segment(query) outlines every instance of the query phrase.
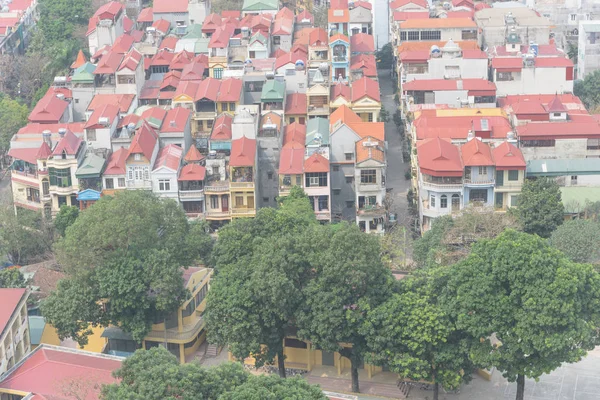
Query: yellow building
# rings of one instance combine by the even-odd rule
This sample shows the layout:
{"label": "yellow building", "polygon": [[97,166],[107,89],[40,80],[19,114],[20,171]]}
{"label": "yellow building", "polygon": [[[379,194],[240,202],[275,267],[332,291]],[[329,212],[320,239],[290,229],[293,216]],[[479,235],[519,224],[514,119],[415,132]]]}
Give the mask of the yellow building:
{"label": "yellow building", "polygon": [[245,136],[232,141],[232,146],[229,164],[231,206],[231,215],[233,218],[238,217],[253,217],[256,215],[255,196],[255,185],[257,150],[256,139],[250,139]]}
{"label": "yellow building", "polygon": [[376,122],[379,120],[379,116],[381,109],[379,82],[367,77],[364,77],[352,83],[352,99],[351,109],[360,116],[363,122]]}
{"label": "yellow building", "polygon": [[30,352],[31,348],[27,310],[27,300],[29,296],[29,290],[22,288],[4,288],[0,290],[0,306],[3,311],[0,315],[0,376],[11,368]]}

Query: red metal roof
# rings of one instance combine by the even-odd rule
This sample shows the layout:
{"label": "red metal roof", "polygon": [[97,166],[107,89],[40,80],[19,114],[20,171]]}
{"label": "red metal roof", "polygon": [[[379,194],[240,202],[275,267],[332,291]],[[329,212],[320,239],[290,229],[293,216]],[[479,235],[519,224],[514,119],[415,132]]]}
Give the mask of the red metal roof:
{"label": "red metal roof", "polygon": [[185,65],[182,71],[181,80],[187,81],[196,80],[198,81],[203,79],[204,70],[206,68],[204,64],[195,60],[189,64]]}
{"label": "red metal roof", "polygon": [[300,51],[296,52],[289,52],[282,55],[277,58],[275,62],[275,69],[278,69],[288,64],[295,64],[299,60],[306,64],[307,59],[305,54]]}
{"label": "red metal roof", "polygon": [[208,48],[227,48],[229,43],[229,39],[232,35],[234,29],[230,29],[229,25],[223,27],[219,27],[212,35],[208,44]]}
{"label": "red metal roof", "polygon": [[496,93],[496,84],[485,79],[473,78],[469,79],[457,80],[435,79],[414,80],[403,84],[403,91],[444,91],[463,90],[475,92],[480,92],[487,91]]}
{"label": "red metal roof", "polygon": [[155,0],[153,3],[153,14],[160,13],[188,13],[188,0]]}
{"label": "red metal roof", "polygon": [[523,63],[522,58],[518,57],[504,57],[500,58],[496,57],[497,58],[492,58],[491,66],[495,69],[504,70],[516,71],[520,71],[523,67]]}
{"label": "red metal roof", "polygon": [[97,23],[101,20],[107,20],[109,19],[114,21],[116,17],[120,14],[124,7],[121,3],[113,1],[104,4],[98,8],[94,14],[89,20],[88,25],[88,29],[85,35],[89,35],[96,30]]}
{"label": "red metal roof", "polygon": [[218,14],[212,13],[205,17],[205,18],[202,24],[202,32],[207,33],[213,33],[216,29],[222,25],[222,18]]}
{"label": "red metal roof", "polygon": [[367,77],[362,78],[353,82],[351,87],[352,91],[352,102],[358,101],[364,97],[368,97],[378,102],[380,101],[380,93],[379,86],[379,82]]}
{"label": "red metal roof", "polygon": [[141,117],[135,114],[129,114],[120,119],[120,120],[117,126],[117,129],[121,129],[121,128],[125,127],[131,123],[135,125],[137,125],[137,124],[141,118]]}
{"label": "red metal roof", "polygon": [[375,56],[372,54],[360,54],[351,57],[351,70],[359,70],[359,69],[363,71],[363,76],[373,77],[377,77],[377,72]]}
{"label": "red metal roof", "polygon": [[473,18],[474,16],[474,10],[468,11],[464,10],[461,10],[457,11],[447,11],[446,13],[446,17],[449,18]]}
{"label": "red metal roof", "polygon": [[35,165],[37,162],[37,154],[39,150],[38,148],[10,148],[8,154],[9,156],[15,159],[22,160]]}
{"label": "red metal roof", "polygon": [[427,0],[396,0],[390,3],[390,8],[394,10],[405,6],[411,4],[417,5],[419,7],[423,8],[428,9],[428,5]]}
{"label": "red metal roof", "polygon": [[36,105],[29,115],[28,119],[30,122],[49,123],[58,123],[68,106],[68,102],[59,98],[53,93],[49,91]]}
{"label": "red metal roof", "polygon": [[237,139],[232,141],[232,145],[230,159],[230,166],[234,167],[255,166],[256,150],[256,139],[250,139],[244,136],[244,137]]}
{"label": "red metal roof", "polygon": [[296,143],[291,143],[296,146],[287,145],[282,148],[280,154],[279,170],[279,174],[303,174],[304,154],[304,147],[299,145]]}
{"label": "red metal roof", "polygon": [[351,97],[352,93],[350,86],[342,82],[339,82],[331,86],[331,93],[330,95],[331,101],[335,101],[338,97],[341,97],[348,101],[351,101]]}
{"label": "red metal roof", "polygon": [[152,7],[148,7],[143,9],[142,9],[138,15],[137,20],[138,23],[147,22],[153,22],[153,9]]}
{"label": "red metal roof", "polygon": [[183,107],[176,107],[169,110],[164,118],[163,123],[161,127],[160,132],[184,132],[189,120],[191,116],[191,110]]}
{"label": "red metal roof", "polygon": [[293,93],[287,95],[286,101],[285,112],[286,115],[303,115],[307,114],[307,95],[304,93]]}
{"label": "red metal roof", "polygon": [[193,144],[189,149],[184,158],[184,161],[189,162],[197,162],[202,160],[205,158]]}
{"label": "red metal roof", "polygon": [[374,52],[375,48],[373,36],[365,33],[360,33],[358,34],[352,35],[350,40],[351,44],[350,48],[353,53],[358,52],[366,53],[370,52]]}
{"label": "red metal roof", "polygon": [[96,94],[90,103],[87,108],[88,111],[92,111],[105,105],[109,104],[118,106],[121,113],[126,113],[129,109],[135,97],[135,94],[109,94],[99,93],[101,94]]}
{"label": "red metal roof", "polygon": [[393,17],[394,21],[400,21],[398,22],[405,21],[411,19],[426,19],[430,17],[428,11],[416,11],[410,12],[394,11],[393,13]]}
{"label": "red metal roof", "polygon": [[198,84],[198,88],[194,100],[208,99],[216,102],[219,94],[220,80],[210,77],[203,80]]}
{"label": "red metal roof", "polygon": [[232,18],[239,19],[241,16],[241,11],[239,10],[222,10],[221,13],[222,17],[227,18]]}
{"label": "red metal roof", "polygon": [[243,83],[241,79],[231,78],[221,80],[216,102],[239,102],[242,92]]}
{"label": "red metal roof", "polygon": [[175,56],[175,54],[166,49],[162,49],[157,52],[151,59],[150,66],[169,66]]}
{"label": "red metal roof", "polygon": [[97,75],[102,74],[114,74],[117,70],[120,65],[124,55],[116,52],[110,51],[102,56],[99,61],[96,68],[93,73],[93,74]]}
{"label": "red metal roof", "polygon": [[178,42],[179,38],[174,36],[167,36],[162,40],[160,44],[159,49],[166,49],[172,52],[175,50],[177,42]]}
{"label": "red metal roof", "polygon": [[555,96],[552,100],[548,105],[546,110],[550,113],[559,113],[566,112],[567,108],[563,105],[558,96],[559,95],[555,95]]}
{"label": "red metal roof", "polygon": [[194,100],[196,96],[200,82],[195,80],[181,80],[173,96],[173,98],[178,96],[185,95],[189,97]]}
{"label": "red metal roof", "polygon": [[71,64],[70,68],[73,69],[79,68],[80,66],[84,65],[87,61],[87,60],[81,49],[80,49],[77,56],[76,60]]}
{"label": "red metal roof", "polygon": [[126,172],[125,166],[126,160],[128,156],[128,150],[123,147],[113,152],[110,156],[107,162],[107,166],[103,174],[104,175],[124,175]]}
{"label": "red metal roof", "polygon": [[52,155],[61,155],[64,151],[68,155],[76,155],[79,148],[83,141],[83,138],[77,137],[74,133],[69,130],[67,130],[65,134],[58,142],[58,143],[54,149]]}
{"label": "red metal roof", "polygon": [[314,16],[308,10],[304,10],[297,15],[296,16],[296,23],[302,23],[303,20],[309,20],[311,23],[311,25],[314,21]]}
{"label": "red metal roof", "polygon": [[177,145],[173,144],[169,144],[164,147],[160,150],[158,154],[154,165],[153,170],[154,171],[160,168],[165,167],[173,171],[177,171],[179,167],[181,160],[183,152],[181,148]]}
{"label": "red metal roof", "polygon": [[371,136],[367,136],[356,142],[355,146],[356,158],[356,162],[359,163],[369,160],[374,160],[385,164],[385,155],[383,142]]}
{"label": "red metal roof", "polygon": [[462,51],[462,58],[465,59],[487,59],[488,55],[484,52],[482,50],[476,49],[466,49]]}
{"label": "red metal roof", "polygon": [[563,139],[574,138],[600,138],[600,126],[597,121],[583,122],[577,122],[570,121],[566,122],[531,122],[517,127],[518,137],[522,139],[537,140],[565,138]]}
{"label": "red metal roof", "polygon": [[43,345],[41,345],[17,364],[16,368],[0,382],[1,389],[19,392],[33,393],[40,398],[56,400],[65,400],[72,397],[65,394],[65,387],[78,386],[78,382],[85,387],[84,394],[81,400],[94,400],[99,398],[102,385],[116,383],[117,379],[112,376],[112,372],[121,367],[121,358],[72,349]]}
{"label": "red metal roof", "polygon": [[370,10],[372,10],[372,4],[366,1],[355,1],[354,3],[354,7],[361,7]]}
{"label": "red metal roof", "polygon": [[574,67],[574,63],[569,59],[565,57],[535,57],[535,68],[561,68]]}
{"label": "red metal roof", "polygon": [[329,173],[329,161],[324,157],[318,153],[315,152],[309,157],[304,161],[304,173],[315,173],[324,172]]}
{"label": "red metal roof", "polygon": [[320,28],[313,28],[308,34],[308,41],[307,45],[310,46],[316,46],[327,45],[328,43],[328,37],[327,33],[324,29]]}
{"label": "red metal roof", "polygon": [[348,9],[349,5],[349,1],[347,0],[331,0],[330,3],[330,8],[333,9]]}
{"label": "red metal roof", "polygon": [[361,118],[353,111],[345,105],[342,105],[335,110],[330,116],[330,126],[334,126],[338,122],[348,125],[350,123],[358,123],[362,122]]}
{"label": "red metal roof", "polygon": [[193,62],[194,58],[194,53],[184,50],[175,54],[175,55],[170,64],[169,69],[172,70],[183,70],[185,66]]}
{"label": "red metal roof", "polygon": [[135,71],[142,60],[143,56],[136,48],[132,48],[124,57],[120,65],[116,71],[120,71],[124,69],[128,69],[132,71]]}
{"label": "red metal roof", "polygon": [[422,173],[435,176],[462,176],[463,172],[463,166],[458,147],[453,145],[447,140],[439,138],[431,138],[417,143],[417,153],[418,163]]}
{"label": "red metal roof", "polygon": [[404,51],[399,54],[399,57],[402,63],[426,63],[430,58],[431,52],[428,50],[412,50],[410,51]]}
{"label": "red metal roof", "polygon": [[496,170],[512,170],[516,169],[521,170],[526,170],[526,162],[523,156],[521,151],[514,145],[508,142],[504,142],[492,150],[493,157],[495,161]]}
{"label": "red metal roof", "polygon": [[51,150],[49,145],[45,142],[43,142],[38,150],[38,151],[36,155],[36,159],[40,160],[44,160],[49,158],[52,154],[52,150]]}
{"label": "red metal roof", "polygon": [[112,51],[117,53],[120,54],[124,54],[128,52],[131,48],[134,42],[134,38],[131,35],[127,34],[123,34],[117,38],[114,43],[111,49]]}
{"label": "red metal roof", "polygon": [[106,127],[100,124],[100,118],[107,118],[109,126],[111,126],[113,122],[119,115],[120,110],[118,105],[114,104],[104,104],[100,106],[96,107],[90,116],[84,127],[86,129],[101,129]]}
{"label": "red metal roof", "polygon": [[157,140],[158,138],[153,128],[144,120],[139,128],[133,138],[129,149],[128,156],[132,154],[143,154],[147,160],[151,160],[154,149],[157,144]]}
{"label": "red metal roof", "polygon": [[177,181],[201,181],[205,179],[206,173],[206,167],[196,164],[186,164],[181,170]]}
{"label": "red metal roof", "polygon": [[350,39],[347,36],[340,33],[337,33],[329,38],[329,42],[330,44],[338,40],[346,43],[350,43]]}
{"label": "red metal roof", "polygon": [[176,70],[172,70],[167,73],[163,76],[163,79],[160,85],[160,89],[161,91],[169,88],[173,88],[173,91],[177,88],[180,80],[181,72]]}
{"label": "red metal roof", "polygon": [[215,121],[211,134],[210,139],[220,141],[230,141],[232,138],[232,127],[233,117],[226,113],[222,113]]}
{"label": "red metal roof", "polygon": [[304,149],[306,138],[306,125],[301,124],[297,122],[287,125],[284,130],[283,147],[291,143],[295,143],[299,144]]}
{"label": "red metal roof", "polygon": [[[416,132],[417,140],[423,140],[429,138],[466,139],[469,131],[476,125],[481,125],[481,120],[487,120],[488,130],[486,130],[487,134],[492,138],[506,138],[508,132],[512,131],[512,127],[507,118],[499,116],[455,116],[441,117],[433,115],[421,115],[413,122]],[[475,133],[477,136],[478,132],[476,129]]]}
{"label": "red metal roof", "polygon": [[490,147],[477,138],[473,138],[475,139],[470,140],[465,144],[460,147],[464,167],[465,166],[494,166],[494,161]]}

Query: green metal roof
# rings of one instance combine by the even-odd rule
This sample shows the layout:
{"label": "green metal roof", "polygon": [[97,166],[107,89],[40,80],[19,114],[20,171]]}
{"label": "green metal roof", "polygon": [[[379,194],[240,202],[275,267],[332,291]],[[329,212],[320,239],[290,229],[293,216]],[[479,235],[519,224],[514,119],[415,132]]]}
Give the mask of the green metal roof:
{"label": "green metal roof", "polygon": [[600,169],[598,159],[587,158],[585,159],[555,159],[533,160],[528,161],[526,172],[527,176],[560,176],[583,175],[595,175],[599,173]]}
{"label": "green metal roof", "polygon": [[194,53],[197,54],[208,54],[209,52],[208,46],[210,39],[208,38],[199,38],[196,42],[194,46]]}
{"label": "green metal roof", "polygon": [[186,34],[180,39],[198,39],[203,37],[202,34],[202,25],[198,24],[193,24],[189,25],[186,31]]}
{"label": "green metal roof", "polygon": [[569,187],[561,187],[562,202],[565,208],[565,212],[570,213],[578,213],[584,210],[587,203],[596,202],[600,201],[600,187],[585,187],[571,186]]}
{"label": "green metal roof", "polygon": [[77,178],[99,178],[104,168],[105,163],[105,159],[95,154],[91,153],[87,155],[82,164],[77,170],[75,174]]}
{"label": "green metal roof", "polygon": [[278,0],[244,0],[243,5],[242,11],[252,11],[269,10],[273,10],[278,11]]}
{"label": "green metal roof", "polygon": [[250,40],[250,43],[254,42],[255,40],[264,45],[266,45],[267,41],[267,38],[259,31],[258,31],[254,34],[253,34]]}
{"label": "green metal roof", "polygon": [[283,101],[285,94],[285,83],[274,79],[270,79],[272,80],[267,80],[263,87],[261,95],[261,101]]}
{"label": "green metal roof", "polygon": [[76,69],[71,79],[72,82],[79,82],[84,83],[89,82],[93,82],[95,77],[94,77],[93,73],[97,67],[95,65],[90,63],[91,62],[87,62]]}
{"label": "green metal roof", "polygon": [[306,139],[305,143],[307,146],[312,145],[329,145],[329,121],[327,118],[323,118],[320,117],[307,120]]}
{"label": "green metal roof", "polygon": [[32,345],[38,345],[40,344],[43,333],[46,323],[44,317],[40,316],[28,316],[29,327],[30,335],[30,341]]}

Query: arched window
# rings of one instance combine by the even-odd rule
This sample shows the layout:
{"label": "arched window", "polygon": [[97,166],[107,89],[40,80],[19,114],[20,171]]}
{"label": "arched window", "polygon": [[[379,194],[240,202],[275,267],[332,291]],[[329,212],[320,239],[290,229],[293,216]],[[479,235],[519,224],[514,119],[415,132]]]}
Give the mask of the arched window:
{"label": "arched window", "polygon": [[441,208],[446,209],[448,205],[447,202],[447,197],[446,195],[442,195],[440,199],[440,206]]}

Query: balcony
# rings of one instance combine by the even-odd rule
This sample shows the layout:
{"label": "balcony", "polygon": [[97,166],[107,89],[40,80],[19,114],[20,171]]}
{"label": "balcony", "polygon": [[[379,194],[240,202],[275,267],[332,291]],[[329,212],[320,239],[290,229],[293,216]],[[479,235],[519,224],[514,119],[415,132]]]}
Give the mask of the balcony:
{"label": "balcony", "polygon": [[308,105],[308,113],[312,115],[317,115],[315,114],[322,115],[329,115],[329,106],[327,105]]}
{"label": "balcony", "polygon": [[420,186],[424,189],[432,190],[437,191],[458,192],[462,191],[463,187],[462,183],[438,183],[428,182],[420,179]]}
{"label": "balcony", "polygon": [[218,220],[227,219],[231,218],[231,212],[228,210],[207,210],[206,213],[206,218],[209,219],[213,219]]}
{"label": "balcony", "polygon": [[232,208],[231,212],[231,216],[234,217],[254,217],[256,214],[256,210],[253,208]]}
{"label": "balcony", "polygon": [[71,186],[67,186],[65,187],[52,185],[49,187],[50,193],[50,194],[65,195],[75,194],[79,191],[77,187]]}
{"label": "balcony", "polygon": [[328,210],[323,210],[321,211],[315,211],[315,215],[317,220],[322,221],[330,221],[331,219],[331,212]]}
{"label": "balcony", "polygon": [[465,185],[474,186],[494,186],[495,184],[495,179],[491,179],[483,178],[484,179],[476,178],[466,178],[464,179],[464,183]]}
{"label": "balcony", "polygon": [[384,207],[380,205],[366,205],[361,208],[357,210],[357,214],[361,216],[366,216],[373,217],[382,216],[386,214],[386,211]]}
{"label": "balcony", "polygon": [[163,341],[167,341],[179,343],[186,343],[196,337],[205,324],[204,320],[199,316],[198,319],[192,324],[184,325],[180,332],[179,328],[172,328],[165,330],[153,330],[149,332],[145,338],[146,340]]}
{"label": "balcony", "polygon": [[339,55],[334,55],[333,58],[333,62],[348,62],[348,57],[344,55],[338,56]]}
{"label": "balcony", "polygon": [[213,181],[209,183],[210,184],[204,187],[204,192],[207,193],[225,193],[229,192],[230,187],[230,183],[227,179],[223,181]]}
{"label": "balcony", "polygon": [[207,120],[211,120],[215,118],[217,114],[216,113],[215,111],[203,111],[199,112],[194,112],[193,115],[194,119]]}
{"label": "balcony", "polygon": [[12,170],[11,174],[11,178],[15,181],[31,185],[37,187],[39,186],[38,174],[36,170],[23,170],[25,171]]}
{"label": "balcony", "polygon": [[151,180],[129,180],[129,178],[126,182],[126,187],[129,189],[146,189],[150,190],[152,188],[152,184]]}
{"label": "balcony", "polygon": [[204,190],[200,189],[202,190],[184,190],[186,191],[180,190],[179,193],[179,197],[182,199],[190,199],[203,198],[204,196]]}
{"label": "balcony", "polygon": [[384,192],[385,188],[385,184],[377,183],[361,183],[359,182],[356,186],[356,191],[359,192],[378,192],[383,190]]}

